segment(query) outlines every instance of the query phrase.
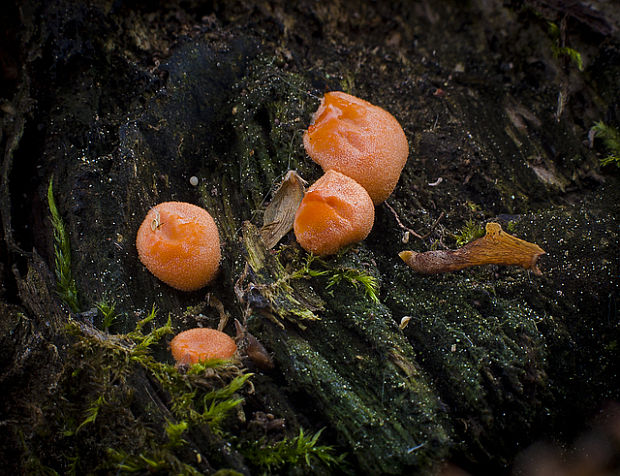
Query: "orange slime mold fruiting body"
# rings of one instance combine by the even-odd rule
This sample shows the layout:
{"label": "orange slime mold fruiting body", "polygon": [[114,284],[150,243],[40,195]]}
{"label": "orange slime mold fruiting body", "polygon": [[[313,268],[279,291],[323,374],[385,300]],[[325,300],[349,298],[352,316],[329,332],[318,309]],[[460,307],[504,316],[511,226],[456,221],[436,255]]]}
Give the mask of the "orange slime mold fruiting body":
{"label": "orange slime mold fruiting body", "polygon": [[326,171],[332,169],[340,172],[354,179],[366,189],[375,205],[381,203],[391,194],[397,183],[408,156],[409,151],[407,139],[402,128],[396,119],[387,111],[366,101],[342,92],[330,92],[324,96],[303,139],[307,154]]}
{"label": "orange slime mold fruiting body", "polygon": [[294,230],[297,241],[306,250],[318,255],[327,255],[335,253],[345,246],[361,241],[370,233],[374,222],[374,206],[370,197],[364,188],[353,179],[334,170],[329,170],[308,189],[296,213],[294,224]]}
{"label": "orange slime mold fruiting body", "polygon": [[182,332],[175,336],[170,343],[170,350],[177,363],[186,365],[204,361],[217,359],[222,360],[231,360],[235,354],[237,347],[233,339],[225,333],[209,328],[194,328]]}
{"label": "orange slime mold fruiting body", "polygon": [[200,207],[185,202],[164,202],[152,208],[148,213],[137,234],[136,244],[140,260],[153,275],[174,288],[185,291],[192,291],[204,287],[214,278],[218,270],[221,256],[219,236],[216,224],[208,212]]}

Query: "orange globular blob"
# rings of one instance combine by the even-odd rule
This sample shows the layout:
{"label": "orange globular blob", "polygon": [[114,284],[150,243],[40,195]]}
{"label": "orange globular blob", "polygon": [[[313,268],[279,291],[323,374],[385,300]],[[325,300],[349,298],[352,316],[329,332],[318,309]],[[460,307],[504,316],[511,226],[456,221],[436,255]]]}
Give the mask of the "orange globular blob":
{"label": "orange globular blob", "polygon": [[345,246],[358,242],[366,238],[372,228],[374,221],[374,205],[369,195],[361,185],[351,178],[334,170],[329,170],[308,189],[296,213],[294,224],[294,232],[297,240],[304,249],[318,255],[327,255],[335,253]]}
{"label": "orange globular blob", "polygon": [[170,343],[170,349],[174,358],[178,364],[190,365],[199,362],[217,359],[222,360],[227,360],[232,359],[235,354],[237,347],[233,339],[226,334],[217,330],[208,328],[194,328],[182,332],[176,335]]}
{"label": "orange globular blob", "polygon": [[391,194],[397,183],[410,151],[404,131],[396,119],[387,111],[366,101],[342,92],[330,92],[324,96],[303,138],[304,145],[308,155],[326,171],[332,169],[340,172],[354,179],[365,188],[375,204],[381,203]]}
{"label": "orange globular blob", "polygon": [[153,275],[174,288],[185,291],[192,291],[204,287],[214,278],[218,270],[221,256],[219,234],[214,220],[206,210],[192,204],[181,202],[164,202],[152,208],[148,213],[137,233],[136,244],[140,260]]}

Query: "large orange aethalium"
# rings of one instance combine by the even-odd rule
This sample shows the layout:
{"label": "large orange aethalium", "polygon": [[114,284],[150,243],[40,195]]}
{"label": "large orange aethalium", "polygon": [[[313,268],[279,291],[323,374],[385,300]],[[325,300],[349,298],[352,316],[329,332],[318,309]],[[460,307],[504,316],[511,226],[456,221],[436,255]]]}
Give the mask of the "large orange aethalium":
{"label": "large orange aethalium", "polygon": [[221,257],[219,236],[216,224],[210,214],[200,207],[185,202],[164,202],[150,209],[137,233],[136,244],[140,260],[153,275],[174,288],[185,291],[196,290],[208,284],[216,275]]}

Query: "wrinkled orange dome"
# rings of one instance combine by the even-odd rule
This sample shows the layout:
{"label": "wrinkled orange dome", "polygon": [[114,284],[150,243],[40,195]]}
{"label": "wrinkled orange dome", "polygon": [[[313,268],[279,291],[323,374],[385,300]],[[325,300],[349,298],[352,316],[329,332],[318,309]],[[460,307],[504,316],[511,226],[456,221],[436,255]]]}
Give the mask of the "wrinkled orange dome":
{"label": "wrinkled orange dome", "polygon": [[237,350],[237,346],[232,338],[226,334],[217,330],[208,328],[194,328],[182,332],[176,335],[170,343],[170,349],[175,360],[180,364],[193,364],[202,361],[217,359],[227,360],[232,358]]}
{"label": "wrinkled orange dome", "polygon": [[402,128],[396,119],[387,111],[366,101],[342,92],[329,92],[324,96],[318,109],[313,116],[312,123],[304,135],[303,140],[306,151],[311,158],[325,170],[334,169],[354,179],[365,188],[375,204],[381,203],[391,194],[397,183],[408,156],[409,151],[407,139]]}
{"label": "wrinkled orange dome", "polygon": [[327,255],[335,253],[345,246],[365,239],[370,232],[374,222],[374,205],[369,195],[361,185],[351,178],[334,170],[327,170],[324,175],[313,184],[307,191],[296,213],[294,224],[294,232],[297,240],[304,249],[318,255]]}
{"label": "wrinkled orange dome", "polygon": [[197,206],[182,202],[164,202],[152,208],[138,230],[136,244],[140,260],[153,275],[174,288],[185,291],[197,290],[210,282],[217,273],[221,256],[219,235],[215,222],[207,211]]}

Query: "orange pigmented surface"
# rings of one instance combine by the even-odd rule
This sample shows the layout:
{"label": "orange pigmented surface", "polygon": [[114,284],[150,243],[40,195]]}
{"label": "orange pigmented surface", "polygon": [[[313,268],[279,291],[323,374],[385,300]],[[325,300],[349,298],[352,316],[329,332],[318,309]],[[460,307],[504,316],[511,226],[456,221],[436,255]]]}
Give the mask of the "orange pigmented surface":
{"label": "orange pigmented surface", "polygon": [[383,202],[391,193],[395,187],[406,162],[409,151],[407,139],[402,128],[396,119],[387,111],[366,101],[342,92],[330,92],[325,95],[308,129],[302,137],[307,154],[326,171],[332,169],[351,177],[365,188],[375,204]]}
{"label": "orange pigmented surface", "polygon": [[298,209],[295,217],[294,228],[296,239],[303,248],[318,255],[327,255],[335,253],[345,246],[364,240],[371,230],[374,222],[374,206],[370,197],[364,188],[354,180],[334,170],[329,170],[309,188]]}
{"label": "orange pigmented surface", "polygon": [[170,350],[177,363],[185,365],[192,364],[202,361],[206,361],[215,359],[228,360],[232,358],[237,350],[237,347],[233,339],[225,333],[213,329],[205,328],[194,328],[180,333],[174,337],[170,343]]}
{"label": "orange pigmented surface", "polygon": [[197,206],[182,202],[164,202],[152,208],[148,213],[137,233],[136,244],[140,260],[153,275],[174,288],[185,291],[193,291],[206,285],[214,278],[218,270],[221,257],[219,235],[215,222],[207,211]]}

